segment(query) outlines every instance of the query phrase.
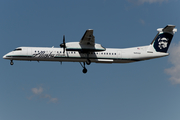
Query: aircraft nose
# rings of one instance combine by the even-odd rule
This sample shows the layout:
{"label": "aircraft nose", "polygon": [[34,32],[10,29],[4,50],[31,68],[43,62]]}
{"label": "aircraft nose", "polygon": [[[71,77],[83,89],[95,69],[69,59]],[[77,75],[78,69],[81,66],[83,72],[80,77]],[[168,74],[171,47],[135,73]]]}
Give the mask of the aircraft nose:
{"label": "aircraft nose", "polygon": [[4,54],[3,59],[6,59],[6,55],[5,56]]}

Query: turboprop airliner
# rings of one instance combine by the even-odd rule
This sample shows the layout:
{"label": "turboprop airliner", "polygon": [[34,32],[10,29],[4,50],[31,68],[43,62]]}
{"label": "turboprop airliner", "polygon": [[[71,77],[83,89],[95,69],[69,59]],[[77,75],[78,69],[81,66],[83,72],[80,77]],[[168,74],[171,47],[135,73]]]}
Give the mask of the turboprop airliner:
{"label": "turboprop airliner", "polygon": [[48,47],[19,47],[3,56],[4,59],[6,59],[10,60],[10,65],[14,65],[13,60],[39,61],[48,61],[69,62],[79,62],[83,68],[83,73],[87,73],[87,70],[85,65],[89,65],[92,63],[90,62],[99,63],[127,63],[140,61],[167,56],[170,54],[166,52],[168,49],[174,34],[178,31],[177,30],[174,25],[167,25],[166,27],[157,29],[158,33],[150,44],[150,45],[145,46],[141,46],[129,48],[120,49],[114,48],[105,48],[100,45],[102,44],[99,44],[95,43],[95,38],[93,34],[93,30],[91,29],[86,30],[86,31],[83,36],[79,42],[70,42],[66,43],[65,40],[65,36],[63,36],[63,42],[64,43],[60,44],[60,48]]}

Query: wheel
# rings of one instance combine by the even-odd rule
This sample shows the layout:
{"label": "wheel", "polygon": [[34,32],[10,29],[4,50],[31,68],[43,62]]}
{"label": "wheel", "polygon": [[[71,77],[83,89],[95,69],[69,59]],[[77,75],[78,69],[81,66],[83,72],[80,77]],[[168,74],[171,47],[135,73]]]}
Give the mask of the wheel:
{"label": "wheel", "polygon": [[87,73],[87,69],[85,67],[83,70],[83,73]]}
{"label": "wheel", "polygon": [[14,64],[12,60],[11,59],[10,65],[13,65]]}
{"label": "wheel", "polygon": [[91,64],[91,61],[88,59],[87,58],[86,64],[89,65]]}

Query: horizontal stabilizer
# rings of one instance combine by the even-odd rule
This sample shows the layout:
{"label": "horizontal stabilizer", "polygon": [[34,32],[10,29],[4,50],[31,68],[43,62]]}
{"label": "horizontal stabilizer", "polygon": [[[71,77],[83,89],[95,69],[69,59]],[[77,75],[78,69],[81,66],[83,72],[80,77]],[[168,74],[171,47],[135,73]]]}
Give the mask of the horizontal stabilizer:
{"label": "horizontal stabilizer", "polygon": [[156,30],[159,32],[167,32],[175,34],[173,33],[177,32],[177,29],[173,29],[176,27],[173,25],[168,25],[164,28],[160,28]]}

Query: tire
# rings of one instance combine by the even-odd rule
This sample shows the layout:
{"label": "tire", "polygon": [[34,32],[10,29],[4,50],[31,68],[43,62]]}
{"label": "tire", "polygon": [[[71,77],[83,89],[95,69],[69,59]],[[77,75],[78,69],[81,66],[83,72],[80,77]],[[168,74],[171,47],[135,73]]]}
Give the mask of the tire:
{"label": "tire", "polygon": [[85,73],[87,73],[87,69],[85,67],[82,72]]}

